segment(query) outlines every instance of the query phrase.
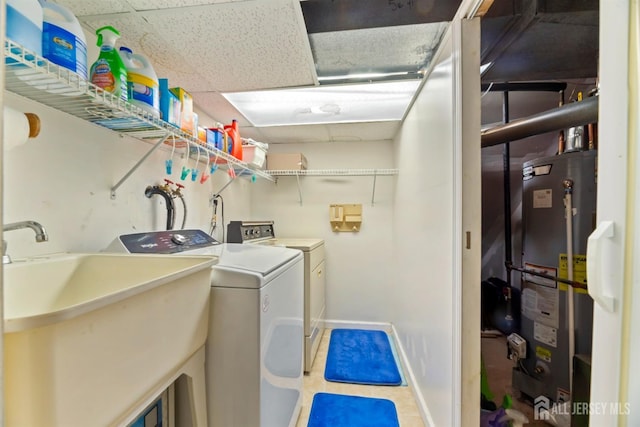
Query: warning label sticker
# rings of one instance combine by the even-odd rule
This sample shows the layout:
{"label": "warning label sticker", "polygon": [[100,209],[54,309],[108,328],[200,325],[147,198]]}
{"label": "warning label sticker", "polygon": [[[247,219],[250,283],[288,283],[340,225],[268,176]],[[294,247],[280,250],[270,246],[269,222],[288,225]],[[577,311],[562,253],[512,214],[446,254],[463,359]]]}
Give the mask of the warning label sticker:
{"label": "warning label sticker", "polygon": [[538,322],[534,322],[534,339],[537,341],[555,348],[557,347],[557,329],[552,327],[547,326]]}
{"label": "warning label sticker", "polygon": [[[573,256],[573,280],[587,285],[586,262],[586,255],[578,254]],[[568,278],[568,259],[567,254],[561,253],[559,256],[559,266],[558,277],[566,279]],[[574,288],[574,292],[586,294],[588,290],[582,289]],[[559,287],[562,292],[566,290],[568,285],[561,283]]]}
{"label": "warning label sticker", "polygon": [[536,350],[536,356],[537,358],[549,363],[551,362],[551,358],[552,354],[551,351],[543,347],[537,345]]}
{"label": "warning label sticker", "polygon": [[[556,282],[550,279],[542,278],[529,274],[525,274],[522,286],[522,306],[521,311],[524,316],[534,321],[553,328],[558,328],[559,318],[559,292],[556,286]],[[538,271],[550,276],[556,277],[556,269],[554,268],[530,264],[525,264],[526,269]]]}
{"label": "warning label sticker", "polygon": [[552,208],[552,189],[544,189],[540,190],[533,190],[533,209],[540,208]]}

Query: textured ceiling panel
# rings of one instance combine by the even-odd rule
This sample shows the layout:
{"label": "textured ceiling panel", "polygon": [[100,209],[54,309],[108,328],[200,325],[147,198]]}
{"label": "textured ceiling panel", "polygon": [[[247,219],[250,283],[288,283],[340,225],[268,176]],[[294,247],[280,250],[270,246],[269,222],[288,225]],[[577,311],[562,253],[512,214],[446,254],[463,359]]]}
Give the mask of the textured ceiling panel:
{"label": "textured ceiling panel", "polygon": [[87,15],[108,14],[132,11],[132,9],[128,4],[126,0],[111,0],[107,1],[101,0],[57,0],[56,3],[67,7],[73,11],[75,15],[79,17]]}
{"label": "textured ceiling panel", "polygon": [[187,7],[193,6],[213,4],[229,2],[233,0],[125,0],[130,4],[132,8],[138,11],[172,8]]}
{"label": "textured ceiling panel", "polygon": [[194,92],[192,94],[195,105],[204,111],[217,121],[221,123],[230,123],[233,119],[237,120],[240,127],[252,126],[221,94],[214,92]]}
{"label": "textured ceiling panel", "polygon": [[412,71],[416,72],[426,67],[438,46],[442,36],[448,25],[447,23],[433,23],[413,25],[311,34],[309,38],[316,63],[316,69],[319,76],[331,76],[358,73]]}
{"label": "textured ceiling panel", "polygon": [[206,79],[197,67],[189,66],[181,50],[169,47],[159,35],[154,27],[150,24],[138,13],[117,15],[104,20],[96,19],[89,20],[86,25],[94,29],[107,25],[112,25],[120,32],[121,37],[118,41],[118,46],[126,46],[132,49],[134,53],[141,53],[149,58],[159,78],[168,78],[171,86],[180,86],[189,91],[203,90],[207,89]]}
{"label": "textured ceiling panel", "polygon": [[288,126],[268,127],[260,128],[260,132],[269,143],[294,143],[317,142],[323,142],[330,141],[330,136],[328,126],[324,125],[306,125],[304,126]]}
{"label": "textured ceiling panel", "polygon": [[379,122],[329,125],[330,140],[336,142],[361,141],[391,140],[395,137],[400,125],[400,121],[390,121],[386,122]]}
{"label": "textured ceiling panel", "polygon": [[[315,71],[299,3],[294,0],[279,0],[261,1],[257,0],[219,4],[214,6],[184,8],[142,13],[145,19],[154,26],[165,42],[165,50],[181,52],[188,66],[200,68],[205,75],[202,83],[195,91],[241,91],[270,88],[311,85],[315,84]],[[176,67],[185,66],[177,62]]]}

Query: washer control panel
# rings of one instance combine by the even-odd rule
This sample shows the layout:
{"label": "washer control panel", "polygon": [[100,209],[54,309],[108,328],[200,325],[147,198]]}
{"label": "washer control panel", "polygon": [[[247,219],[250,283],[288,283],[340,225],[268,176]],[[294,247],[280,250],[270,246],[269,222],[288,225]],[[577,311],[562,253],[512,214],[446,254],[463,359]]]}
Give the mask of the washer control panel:
{"label": "washer control panel", "polygon": [[123,235],[119,237],[120,242],[124,245],[129,253],[166,254],[171,254],[189,250],[218,245],[218,242],[202,230],[193,229],[191,230],[175,230],[151,232]]}
{"label": "washer control panel", "polygon": [[273,223],[273,221],[232,221],[228,224],[227,231],[227,242],[232,243],[244,243],[250,241],[271,239],[275,237]]}

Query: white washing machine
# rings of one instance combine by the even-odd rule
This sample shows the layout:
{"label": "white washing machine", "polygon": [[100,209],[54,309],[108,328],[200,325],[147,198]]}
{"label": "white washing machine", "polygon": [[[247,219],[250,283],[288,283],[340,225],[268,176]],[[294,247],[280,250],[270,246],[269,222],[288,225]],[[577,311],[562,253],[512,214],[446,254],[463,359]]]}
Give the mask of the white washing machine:
{"label": "white washing machine", "polygon": [[325,328],[325,306],[326,282],[324,240],[317,238],[279,238],[275,236],[274,221],[231,221],[227,228],[227,241],[234,243],[244,243],[262,245],[286,247],[303,251],[305,268],[304,279],[304,322],[305,344],[305,355],[304,372],[310,372]]}
{"label": "white washing machine", "polygon": [[303,324],[303,254],[299,251],[282,247],[265,247],[236,244],[220,244],[202,230],[178,230],[121,235],[107,250],[121,252],[213,255],[220,258],[212,273],[211,304],[209,328],[206,350],[206,378],[209,427],[294,427],[301,409],[302,393],[304,333]]}

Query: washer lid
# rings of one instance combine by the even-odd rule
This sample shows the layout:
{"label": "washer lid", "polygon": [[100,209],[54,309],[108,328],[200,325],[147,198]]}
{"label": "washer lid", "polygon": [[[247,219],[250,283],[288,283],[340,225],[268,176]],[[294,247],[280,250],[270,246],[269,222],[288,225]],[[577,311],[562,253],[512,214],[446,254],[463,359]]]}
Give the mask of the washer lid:
{"label": "washer lid", "polygon": [[237,244],[229,243],[210,247],[197,249],[183,252],[183,254],[196,255],[212,255],[220,257],[216,267],[221,267],[257,273],[263,276],[267,275],[293,260],[297,257],[302,257],[300,251],[283,247],[266,247],[258,245]]}

